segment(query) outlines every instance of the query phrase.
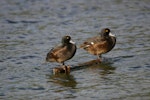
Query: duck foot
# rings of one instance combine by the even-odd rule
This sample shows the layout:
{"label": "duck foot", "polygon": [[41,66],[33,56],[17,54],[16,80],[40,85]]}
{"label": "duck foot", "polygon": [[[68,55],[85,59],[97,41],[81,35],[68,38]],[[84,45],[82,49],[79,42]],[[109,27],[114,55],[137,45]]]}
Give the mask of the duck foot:
{"label": "duck foot", "polygon": [[53,68],[53,74],[65,73],[68,74],[70,73],[70,66],[68,65],[69,66],[63,65],[62,66]]}
{"label": "duck foot", "polygon": [[101,58],[98,58],[94,61],[100,62],[98,63],[102,62],[102,59]]}

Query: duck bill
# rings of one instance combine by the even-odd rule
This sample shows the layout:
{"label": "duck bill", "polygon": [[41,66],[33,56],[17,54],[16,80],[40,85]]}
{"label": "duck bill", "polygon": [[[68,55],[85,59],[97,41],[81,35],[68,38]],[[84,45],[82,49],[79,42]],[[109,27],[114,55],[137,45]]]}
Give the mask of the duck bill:
{"label": "duck bill", "polygon": [[75,42],[71,40],[69,42],[73,44],[75,44]]}
{"label": "duck bill", "polygon": [[115,35],[110,32],[109,35],[115,37]]}

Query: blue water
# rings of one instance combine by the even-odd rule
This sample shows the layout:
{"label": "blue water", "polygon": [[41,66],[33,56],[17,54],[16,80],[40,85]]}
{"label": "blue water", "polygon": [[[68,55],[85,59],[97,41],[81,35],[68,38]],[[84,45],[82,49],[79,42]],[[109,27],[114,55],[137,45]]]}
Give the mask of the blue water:
{"label": "blue water", "polygon": [[[0,5],[0,100],[60,100],[69,99],[84,100],[150,100],[150,33],[150,5],[150,0],[144,0],[140,1],[132,0],[74,0],[60,0],[62,1],[54,0],[1,0]],[[90,37],[96,36],[99,31],[106,26],[111,29],[113,34],[117,35],[117,42],[115,48],[107,54],[102,55],[103,61],[101,64],[85,67],[71,72],[70,75],[53,75],[52,69],[60,65],[57,63],[45,63],[45,58],[48,51],[54,46],[60,43],[62,35],[70,35],[77,45],[78,46],[86,39]],[[75,56],[70,60],[65,63],[73,66],[96,59],[96,57],[79,48],[78,49]]]}

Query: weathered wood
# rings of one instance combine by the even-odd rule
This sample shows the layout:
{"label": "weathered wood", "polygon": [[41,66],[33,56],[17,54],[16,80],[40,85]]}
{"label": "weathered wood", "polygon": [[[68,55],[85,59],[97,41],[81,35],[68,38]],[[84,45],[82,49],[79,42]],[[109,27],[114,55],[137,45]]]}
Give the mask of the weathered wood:
{"label": "weathered wood", "polygon": [[67,66],[66,65],[62,66],[53,68],[53,74],[62,73],[64,73],[69,74],[70,72],[70,66]]}
{"label": "weathered wood", "polygon": [[55,67],[53,70],[53,74],[64,73],[69,74],[70,72],[71,71],[80,69],[93,65],[100,64],[101,62],[101,61],[97,59],[98,60],[94,60],[83,63],[81,63],[75,66],[72,66],[72,67],[68,65],[66,67],[66,65],[58,67]]}

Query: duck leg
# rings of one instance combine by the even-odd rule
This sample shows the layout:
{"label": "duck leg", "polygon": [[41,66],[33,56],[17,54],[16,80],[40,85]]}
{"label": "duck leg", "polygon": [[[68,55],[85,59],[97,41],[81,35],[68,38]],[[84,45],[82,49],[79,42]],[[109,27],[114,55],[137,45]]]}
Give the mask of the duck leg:
{"label": "duck leg", "polygon": [[97,55],[98,60],[97,58],[97,60],[101,62],[102,61],[101,56],[102,55]]}
{"label": "duck leg", "polygon": [[62,66],[66,65],[64,64],[66,63],[62,62]]}

